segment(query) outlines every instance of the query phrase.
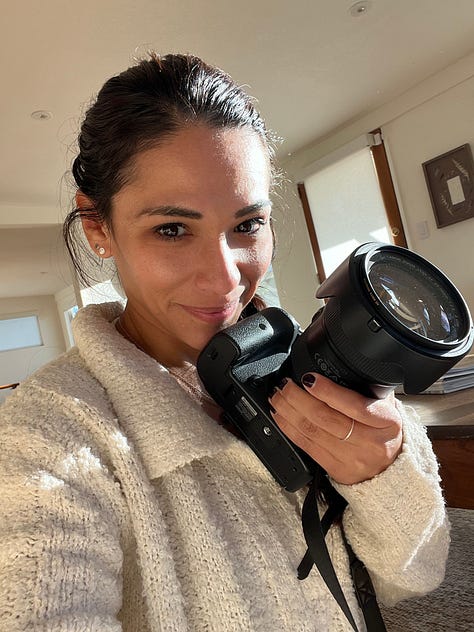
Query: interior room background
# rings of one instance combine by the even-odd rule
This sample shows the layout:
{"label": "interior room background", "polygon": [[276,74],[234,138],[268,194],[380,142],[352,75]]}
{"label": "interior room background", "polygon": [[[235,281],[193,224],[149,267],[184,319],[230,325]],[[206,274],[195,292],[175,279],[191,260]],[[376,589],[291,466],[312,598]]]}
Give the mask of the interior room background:
{"label": "interior room background", "polygon": [[[239,30],[246,21],[252,21],[250,31],[258,33],[248,46],[254,46],[246,61],[248,67],[257,66],[262,76],[262,90],[269,83],[278,83],[279,107],[290,109],[297,118],[301,108],[308,112],[307,93],[292,93],[290,88],[302,67],[293,65],[294,77],[282,78],[276,53],[272,64],[259,68],[266,47],[273,47],[284,58],[289,48],[306,62],[309,50],[318,66],[318,40],[308,41],[294,52],[299,39],[285,40],[284,22],[291,13],[293,35],[304,27],[306,13],[311,10],[311,19],[325,22],[325,3],[318,0],[309,9],[307,3],[299,0],[289,7],[279,2],[242,3],[243,15],[235,16],[235,4],[229,7],[203,2],[199,24],[192,22],[187,2],[180,2],[167,17],[167,4],[155,3],[156,36],[151,28],[139,38],[138,8],[151,11],[152,2],[142,0],[132,9],[124,1],[116,2],[105,31],[94,20],[95,4],[87,0],[76,15],[80,23],[72,25],[68,19],[67,5],[72,12],[72,3],[55,1],[48,7],[49,15],[41,17],[38,7],[28,13],[26,5],[9,8],[11,30],[5,34],[3,59],[12,62],[24,45],[23,57],[41,76],[36,78],[36,101],[32,97],[31,84],[14,76],[19,88],[14,98],[4,100],[4,136],[14,138],[19,149],[17,173],[34,154],[35,177],[39,182],[48,175],[41,148],[54,142],[64,168],[44,191],[28,185],[29,172],[25,170],[22,190],[13,190],[5,175],[0,181],[0,320],[36,314],[42,338],[41,345],[0,352],[0,384],[16,383],[73,344],[69,324],[78,305],[119,297],[111,284],[97,287],[95,292],[83,291],[68,263],[61,243],[60,224],[71,203],[71,191],[61,176],[68,167],[73,152],[72,141],[82,111],[92,93],[110,73],[121,70],[134,55],[149,48],[191,50],[216,63],[239,56],[249,34]],[[277,155],[284,174],[284,185],[275,194],[277,250],[273,271],[279,303],[305,327],[319,306],[314,296],[318,285],[315,262],[297,188],[324,159],[348,148],[376,128],[381,128],[408,246],[437,265],[455,282],[474,312],[474,218],[437,229],[421,163],[465,143],[474,146],[474,10],[471,3],[459,0],[446,10],[472,10],[472,21],[464,26],[447,64],[439,60],[436,72],[429,72],[397,93],[368,103],[376,103],[321,134],[300,139],[295,147],[282,144]],[[83,35],[82,43],[74,42],[76,56],[80,54],[80,45],[97,47],[98,68],[91,69],[93,80],[80,108],[68,120],[42,120],[31,119],[31,128],[14,128],[15,117],[30,117],[38,109],[37,119],[55,108],[48,92],[61,93],[61,78],[47,72],[53,56],[68,55],[76,31]],[[386,0],[373,1],[365,18],[347,17],[354,2],[334,2],[328,12],[340,11],[341,24],[332,24],[334,55],[348,54],[341,39],[345,28],[363,29],[362,20],[373,20],[368,32],[382,28],[394,9]],[[440,11],[445,2],[401,1],[396,8],[408,12],[402,20],[419,22],[422,7]],[[40,24],[52,15],[57,21],[48,23],[49,34],[57,33],[53,42],[47,34],[48,48],[42,42]],[[260,98],[260,107],[271,126],[277,105]],[[338,76],[327,76],[318,88],[320,94],[331,85],[337,97]],[[204,35],[210,26],[215,27],[215,41],[206,41]],[[382,51],[373,49],[374,64],[383,64]],[[365,72],[357,67],[357,50],[353,50],[353,72]],[[13,159],[2,150],[2,161],[7,165]],[[309,70],[303,79],[309,84],[315,79]],[[117,45],[125,39],[128,49],[117,51]],[[259,94],[259,85],[249,85],[249,92]],[[221,64],[234,75],[231,63]],[[402,45],[404,33],[394,33]],[[71,54],[70,74],[76,73]],[[97,40],[108,32],[108,42]],[[204,22],[212,16],[213,26]],[[440,59],[446,59],[440,47]]]}

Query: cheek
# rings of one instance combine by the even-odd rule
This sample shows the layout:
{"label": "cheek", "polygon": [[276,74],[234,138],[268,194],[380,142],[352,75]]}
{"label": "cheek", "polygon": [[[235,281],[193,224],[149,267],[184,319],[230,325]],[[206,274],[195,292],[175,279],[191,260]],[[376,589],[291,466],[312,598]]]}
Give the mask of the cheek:
{"label": "cheek", "polygon": [[252,275],[257,283],[264,277],[272,261],[273,247],[273,242],[269,240],[265,245],[261,245],[257,248],[253,249],[249,254],[248,263],[252,270]]}
{"label": "cheek", "polygon": [[157,256],[157,249],[149,249],[143,248],[130,249],[125,253],[122,251],[117,252],[115,256],[115,262],[119,276],[124,286],[126,285],[134,291],[140,288],[152,287],[157,289],[164,288],[171,284],[175,284],[177,276],[179,276],[179,266],[173,265],[170,257],[162,256]]}

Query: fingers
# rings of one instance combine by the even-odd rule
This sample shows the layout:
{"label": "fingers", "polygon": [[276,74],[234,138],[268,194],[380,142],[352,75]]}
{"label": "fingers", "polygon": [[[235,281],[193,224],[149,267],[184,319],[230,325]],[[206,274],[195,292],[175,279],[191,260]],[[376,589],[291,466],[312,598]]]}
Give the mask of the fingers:
{"label": "fingers", "polygon": [[[348,442],[344,442],[334,436],[321,427],[314,424],[302,417],[284,416],[279,412],[275,411],[272,415],[276,423],[288,438],[310,456],[333,478],[339,482],[349,484],[361,481],[379,472],[373,469],[369,470],[364,462],[360,462],[351,452],[352,448]],[[282,407],[278,403],[279,411]]]}
{"label": "fingers", "polygon": [[297,426],[303,436],[314,435],[318,429],[323,430],[339,440],[346,436],[351,426],[351,420],[346,415],[332,408],[322,401],[314,397],[308,397],[308,394],[295,384],[288,381],[285,386],[274,394],[271,400],[272,406],[276,408],[281,418],[290,420],[292,425]]}
{"label": "fingers", "polygon": [[335,384],[319,374],[312,384],[306,380],[305,391],[289,379],[277,389],[270,399],[273,418],[285,435],[315,460],[336,480],[343,483],[350,484],[371,478],[388,467],[400,453],[402,441],[402,428],[401,417],[392,397],[385,400],[373,400]]}
{"label": "fingers", "polygon": [[355,421],[352,417],[351,421],[351,425],[347,433],[344,438],[340,439],[341,441],[345,442],[349,440],[352,435],[355,425]]}
{"label": "fingers", "polygon": [[357,424],[347,441],[353,443],[356,433],[359,439],[364,440],[371,435],[373,430],[380,430],[384,432],[380,435],[388,439],[397,437],[401,431],[402,425],[402,419],[393,397],[378,400],[365,397],[351,390],[338,385],[321,375],[315,374],[308,374],[315,378],[312,382],[305,379],[304,390],[290,380],[286,380],[271,398],[271,403],[283,416],[311,420],[311,423],[320,427],[339,439],[344,439],[349,431],[352,418]]}
{"label": "fingers", "polygon": [[[384,428],[390,425],[395,421],[401,422],[401,418],[393,403],[393,395],[383,399],[375,399],[369,398],[349,389],[336,384],[327,378],[316,373],[307,373],[303,378],[303,386],[311,395],[331,408],[359,422],[375,428]],[[288,395],[297,397],[296,392]]]}

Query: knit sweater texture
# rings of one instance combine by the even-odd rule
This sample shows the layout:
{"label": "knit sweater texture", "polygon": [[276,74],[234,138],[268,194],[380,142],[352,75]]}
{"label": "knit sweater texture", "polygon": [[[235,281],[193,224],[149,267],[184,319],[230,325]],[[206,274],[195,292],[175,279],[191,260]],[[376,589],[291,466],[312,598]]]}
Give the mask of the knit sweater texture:
{"label": "knit sweater texture", "polygon": [[[352,629],[315,568],[304,582],[297,579],[296,570],[306,549],[301,524],[303,492],[289,493],[281,489],[247,445],[209,417],[164,368],[117,333],[113,324],[121,309],[118,304],[102,304],[81,309],[73,324],[77,346],[26,380],[0,407],[0,631],[83,632],[348,632]],[[342,518],[347,538],[372,575],[379,600],[386,604],[433,590],[443,579],[449,536],[436,460],[424,429],[412,412],[400,406],[403,417],[404,449],[392,465],[373,479],[351,486],[335,485],[349,503]],[[338,525],[328,532],[327,544],[342,587],[360,630],[365,630],[349,576],[347,556]]]}

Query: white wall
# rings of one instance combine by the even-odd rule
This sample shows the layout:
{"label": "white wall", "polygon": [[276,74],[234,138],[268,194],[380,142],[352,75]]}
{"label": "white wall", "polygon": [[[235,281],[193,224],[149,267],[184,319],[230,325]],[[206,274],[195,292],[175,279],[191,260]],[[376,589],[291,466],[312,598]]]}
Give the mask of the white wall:
{"label": "white wall", "polygon": [[[467,80],[383,126],[383,134],[390,151],[393,172],[399,187],[399,196],[404,210],[406,229],[410,238],[411,248],[437,265],[454,281],[474,313],[474,218],[439,229],[437,228],[422,169],[423,162],[468,142],[474,152],[474,76]],[[429,235],[427,239],[419,239],[415,224],[427,221]]]}
{"label": "white wall", "polygon": [[[32,296],[34,297],[10,298],[0,298],[0,316],[4,317],[31,314],[37,314],[39,321],[40,329],[43,341],[43,346],[9,351],[0,352],[0,384],[20,382],[45,363],[53,359],[65,351],[65,344],[55,299],[51,296]],[[0,401],[9,394],[10,390],[0,391]]]}
{"label": "white wall", "polygon": [[[317,305],[313,297],[317,286],[315,267],[302,209],[296,191],[296,184],[306,178],[309,165],[364,134],[381,126],[386,142],[408,241],[411,248],[443,269],[464,294],[472,312],[474,312],[474,218],[440,229],[436,228],[421,163],[464,143],[470,143],[474,151],[474,52],[373,112],[336,130],[329,136],[295,153],[283,165],[290,182],[284,197],[284,212],[293,219],[293,229],[288,230],[288,222],[275,222],[278,241],[282,245],[275,261],[275,275],[282,300],[282,306],[295,316],[304,327],[308,323]],[[429,239],[421,240],[416,234],[416,223],[427,220],[430,231]]]}
{"label": "white wall", "polygon": [[281,307],[288,311],[305,328],[310,321],[312,314],[323,304],[314,298],[318,285],[316,268],[312,254],[310,241],[296,189],[291,183],[287,182],[279,190],[279,195],[274,197],[274,227],[276,238],[275,258],[273,264],[274,276],[278,291]]}

